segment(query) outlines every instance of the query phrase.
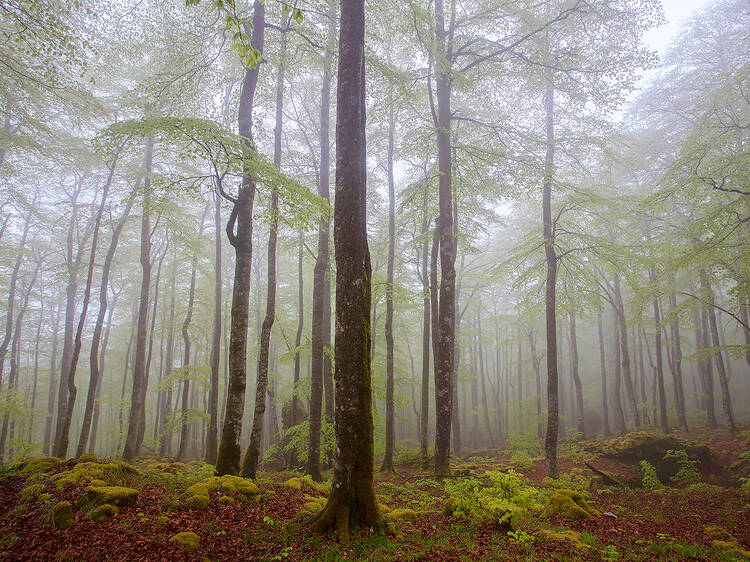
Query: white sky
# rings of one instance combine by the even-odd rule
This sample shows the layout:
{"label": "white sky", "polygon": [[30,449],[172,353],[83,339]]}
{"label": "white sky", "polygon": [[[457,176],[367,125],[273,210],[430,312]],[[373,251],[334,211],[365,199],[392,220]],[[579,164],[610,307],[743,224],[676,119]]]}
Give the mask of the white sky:
{"label": "white sky", "polygon": [[662,4],[667,23],[646,33],[645,38],[647,44],[652,48],[658,51],[660,56],[663,56],[669,44],[679,31],[681,24],[685,22],[695,11],[710,3],[710,0],[662,0]]}

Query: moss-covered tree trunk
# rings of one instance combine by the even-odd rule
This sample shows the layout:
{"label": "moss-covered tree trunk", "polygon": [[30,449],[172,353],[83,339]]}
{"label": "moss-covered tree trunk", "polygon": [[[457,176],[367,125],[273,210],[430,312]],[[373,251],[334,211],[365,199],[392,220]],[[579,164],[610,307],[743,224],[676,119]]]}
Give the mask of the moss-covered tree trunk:
{"label": "moss-covered tree trunk", "polygon": [[378,531],[384,527],[375,498],[373,480],[374,467],[370,340],[371,270],[366,228],[366,154],[365,149],[364,0],[342,0],[339,49],[337,120],[336,191],[334,215],[334,236],[336,267],[335,380],[336,384],[335,413],[336,446],[333,465],[333,487],[326,505],[314,523],[315,529],[326,530],[335,527],[343,541],[348,541],[349,528],[356,527]]}
{"label": "moss-covered tree trunk", "polygon": [[[226,230],[228,238],[235,251],[235,270],[231,309],[229,353],[229,382],[226,399],[224,424],[217,459],[216,469],[219,475],[239,473],[241,451],[239,443],[244,410],[247,368],[247,335],[249,316],[249,297],[252,274],[252,246],[253,208],[255,193],[255,181],[249,168],[245,166],[243,170],[242,183],[228,220]],[[259,72],[260,63],[253,68],[246,69],[241,89],[238,117],[239,134],[245,138],[248,144],[252,146],[252,117],[254,98]],[[262,54],[263,48],[265,24],[265,6],[258,0],[254,1],[253,23],[251,41],[252,47]]]}
{"label": "moss-covered tree trunk", "polygon": [[191,341],[189,329],[192,319],[194,304],[196,277],[197,259],[194,253],[191,264],[191,279],[190,283],[188,304],[186,316],[182,326],[183,348],[183,362],[182,366],[184,379],[183,384],[182,399],[181,430],[177,458],[183,460],[187,454],[188,438],[188,431],[189,427],[188,422],[189,397],[190,383],[190,363]]}

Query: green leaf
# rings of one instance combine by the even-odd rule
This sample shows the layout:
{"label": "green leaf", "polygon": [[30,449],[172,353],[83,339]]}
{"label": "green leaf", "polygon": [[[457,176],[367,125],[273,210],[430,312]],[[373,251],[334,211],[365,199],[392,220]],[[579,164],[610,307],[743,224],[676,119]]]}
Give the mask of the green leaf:
{"label": "green leaf", "polygon": [[293,15],[293,19],[299,24],[301,24],[303,20],[303,14],[301,10],[299,9],[294,9]]}

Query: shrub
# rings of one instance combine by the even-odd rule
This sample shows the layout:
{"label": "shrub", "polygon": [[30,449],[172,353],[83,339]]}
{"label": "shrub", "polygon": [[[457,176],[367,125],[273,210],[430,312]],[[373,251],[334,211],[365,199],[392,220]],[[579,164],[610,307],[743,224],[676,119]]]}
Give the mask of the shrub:
{"label": "shrub", "polygon": [[639,464],[642,472],[642,484],[645,489],[652,490],[662,489],[664,487],[658,476],[655,468],[652,464],[645,460],[641,460]]}
{"label": "shrub", "polygon": [[671,481],[680,484],[691,484],[700,482],[702,478],[698,466],[700,461],[696,460],[690,460],[686,451],[682,450],[677,450],[669,449],[664,456],[662,460],[674,459],[678,466],[677,472],[671,477]]}

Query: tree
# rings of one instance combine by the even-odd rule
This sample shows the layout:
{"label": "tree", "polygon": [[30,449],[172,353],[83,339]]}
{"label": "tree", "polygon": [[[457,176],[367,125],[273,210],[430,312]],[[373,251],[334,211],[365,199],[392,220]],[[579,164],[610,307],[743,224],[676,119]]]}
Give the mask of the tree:
{"label": "tree", "polygon": [[371,269],[366,230],[365,75],[365,27],[364,0],[343,0],[341,4],[337,98],[336,154],[336,185],[334,215],[334,236],[336,267],[335,402],[336,449],[334,454],[332,491],[325,506],[313,524],[318,531],[335,527],[342,541],[348,543],[349,529],[356,527],[378,531],[385,526],[375,500],[373,477],[374,468],[370,341]]}

